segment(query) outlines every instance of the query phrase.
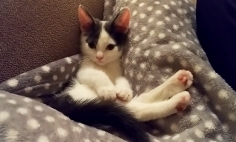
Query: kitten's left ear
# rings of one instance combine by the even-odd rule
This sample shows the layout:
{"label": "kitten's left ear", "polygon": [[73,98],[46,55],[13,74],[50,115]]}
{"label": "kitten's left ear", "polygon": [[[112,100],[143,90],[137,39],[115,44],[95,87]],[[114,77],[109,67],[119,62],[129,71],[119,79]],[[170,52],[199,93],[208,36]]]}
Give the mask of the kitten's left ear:
{"label": "kitten's left ear", "polygon": [[85,33],[89,32],[94,25],[94,20],[92,16],[91,16],[87,10],[85,10],[85,8],[81,5],[79,5],[78,12],[79,19],[80,25],[80,29],[83,30],[81,31]]}
{"label": "kitten's left ear", "polygon": [[126,7],[124,8],[120,11],[112,22],[112,23],[114,27],[117,32],[122,32],[120,33],[126,34],[128,31],[129,30],[130,18],[131,17],[129,8]]}

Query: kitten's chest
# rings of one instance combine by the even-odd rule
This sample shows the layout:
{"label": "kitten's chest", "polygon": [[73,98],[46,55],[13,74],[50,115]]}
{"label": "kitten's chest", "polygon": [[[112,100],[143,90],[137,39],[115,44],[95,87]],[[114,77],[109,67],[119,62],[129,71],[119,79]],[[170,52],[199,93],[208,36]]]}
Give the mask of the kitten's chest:
{"label": "kitten's chest", "polygon": [[106,74],[110,79],[113,83],[114,84],[115,84],[115,80],[119,77],[122,76],[122,70],[120,66],[118,65],[111,65],[113,66],[109,66],[101,68],[101,70],[105,72]]}

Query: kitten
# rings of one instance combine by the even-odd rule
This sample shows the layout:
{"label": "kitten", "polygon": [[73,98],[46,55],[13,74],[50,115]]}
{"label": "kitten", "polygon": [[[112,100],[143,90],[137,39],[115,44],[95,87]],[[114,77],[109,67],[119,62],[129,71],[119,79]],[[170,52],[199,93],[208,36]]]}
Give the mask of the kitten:
{"label": "kitten", "polygon": [[64,92],[57,96],[50,106],[60,111],[73,120],[79,122],[92,126],[99,127],[99,125],[110,125],[120,132],[127,136],[131,142],[151,142],[148,136],[141,126],[143,121],[148,121],[169,116],[179,111],[183,111],[190,104],[190,94],[185,90],[191,86],[193,78],[192,74],[189,71],[181,70],[176,73],[161,85],[151,90],[136,97],[133,97],[131,86],[126,78],[122,76],[121,59],[123,52],[123,48],[126,42],[129,29],[130,17],[130,12],[128,8],[122,9],[112,21],[101,21],[94,18],[80,5],[78,9],[80,28],[82,32],[81,39],[81,46],[82,58],[79,71],[77,73],[71,84]]}

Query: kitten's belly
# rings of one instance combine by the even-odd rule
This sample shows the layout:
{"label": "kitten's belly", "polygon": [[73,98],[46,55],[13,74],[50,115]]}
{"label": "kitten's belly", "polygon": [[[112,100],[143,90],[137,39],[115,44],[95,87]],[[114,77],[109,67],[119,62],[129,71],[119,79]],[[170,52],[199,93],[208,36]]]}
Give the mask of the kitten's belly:
{"label": "kitten's belly", "polygon": [[73,85],[67,92],[74,100],[78,100],[89,99],[93,99],[97,98],[97,96],[96,94],[93,90],[86,86],[79,83],[77,83]]}

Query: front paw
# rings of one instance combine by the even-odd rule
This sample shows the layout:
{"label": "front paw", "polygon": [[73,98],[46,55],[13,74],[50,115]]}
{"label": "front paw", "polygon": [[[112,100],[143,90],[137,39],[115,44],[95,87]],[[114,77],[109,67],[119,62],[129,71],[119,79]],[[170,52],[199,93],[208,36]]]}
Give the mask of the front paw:
{"label": "front paw", "polygon": [[116,92],[117,98],[123,101],[130,101],[133,97],[133,92],[130,88],[126,88],[116,87]]}
{"label": "front paw", "polygon": [[97,91],[98,96],[100,99],[107,100],[115,100],[116,98],[116,92],[115,87],[111,85],[112,86],[108,86],[100,87]]}
{"label": "front paw", "polygon": [[179,91],[183,91],[190,87],[192,85],[193,81],[193,76],[191,72],[186,70],[180,70],[174,74],[169,80],[168,82],[172,85],[170,86],[172,86],[176,88],[178,88]]}

